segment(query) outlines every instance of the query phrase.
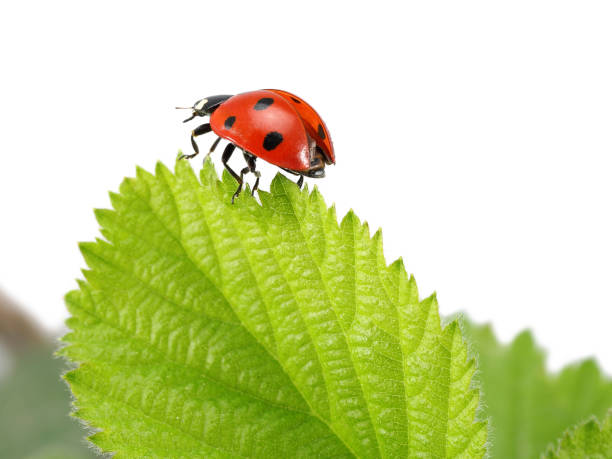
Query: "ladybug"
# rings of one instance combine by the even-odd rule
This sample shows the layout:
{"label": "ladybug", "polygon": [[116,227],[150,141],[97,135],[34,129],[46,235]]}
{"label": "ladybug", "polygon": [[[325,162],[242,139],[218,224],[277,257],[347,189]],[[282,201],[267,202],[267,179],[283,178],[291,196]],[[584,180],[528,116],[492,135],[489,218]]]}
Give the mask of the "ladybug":
{"label": "ladybug", "polygon": [[[187,122],[199,116],[209,116],[211,121],[195,128],[191,134],[191,141],[194,151],[192,155],[182,155],[179,159],[195,157],[200,152],[194,138],[212,131],[218,136],[208,152],[207,157],[214,151],[222,138],[230,142],[225,148],[222,155],[222,161],[225,167],[237,181],[239,185],[232,198],[232,203],[242,190],[244,174],[251,172],[257,177],[252,193],[258,189],[260,174],[256,169],[256,159],[260,158],[292,174],[300,176],[296,184],[301,188],[305,177],[321,178],[325,176],[325,165],[335,164],[334,150],[329,132],[323,121],[314,109],[302,99],[286,91],[274,89],[247,92],[236,95],[217,95],[199,100],[191,107],[179,107],[193,110],[192,115],[183,122]],[[247,166],[238,174],[227,164],[236,147],[242,150]]]}

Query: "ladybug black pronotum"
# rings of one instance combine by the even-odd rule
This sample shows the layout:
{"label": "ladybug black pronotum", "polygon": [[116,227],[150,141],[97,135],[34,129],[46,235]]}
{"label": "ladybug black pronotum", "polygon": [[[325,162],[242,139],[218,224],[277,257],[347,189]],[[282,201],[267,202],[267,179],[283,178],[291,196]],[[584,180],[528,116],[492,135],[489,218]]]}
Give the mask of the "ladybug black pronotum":
{"label": "ladybug black pronotum", "polygon": [[[310,105],[298,97],[285,91],[273,89],[248,92],[236,95],[218,95],[199,100],[191,107],[193,114],[183,122],[191,121],[197,116],[210,116],[210,122],[200,125],[192,131],[191,137],[194,153],[190,155],[182,155],[180,159],[194,157],[200,152],[194,137],[213,131],[218,137],[212,145],[207,156],[213,152],[222,138],[229,141],[222,155],[222,163],[239,184],[231,202],[239,195],[242,189],[244,175],[250,171],[257,177],[252,193],[258,188],[260,175],[256,168],[256,158],[260,158],[283,169],[288,172],[300,176],[297,183],[301,187],[305,176],[316,178],[325,177],[325,164],[335,164],[334,151],[330,135],[322,119]],[[238,176],[227,163],[237,146],[243,151],[247,165]]]}

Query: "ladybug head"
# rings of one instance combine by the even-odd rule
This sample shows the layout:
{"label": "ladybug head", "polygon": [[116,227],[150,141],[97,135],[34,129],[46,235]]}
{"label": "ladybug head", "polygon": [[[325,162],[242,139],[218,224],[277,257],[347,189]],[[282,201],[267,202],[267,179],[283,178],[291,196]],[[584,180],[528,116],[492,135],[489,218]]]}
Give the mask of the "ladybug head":
{"label": "ladybug head", "polygon": [[192,108],[193,112],[191,117],[187,118],[184,122],[187,122],[193,119],[197,116],[208,116],[214,112],[220,105],[232,96],[230,95],[216,95],[196,101]]}
{"label": "ladybug head", "polygon": [[313,144],[310,151],[310,168],[302,173],[302,174],[312,178],[321,178],[325,177],[325,168],[326,162],[325,157],[323,151],[320,147]]}

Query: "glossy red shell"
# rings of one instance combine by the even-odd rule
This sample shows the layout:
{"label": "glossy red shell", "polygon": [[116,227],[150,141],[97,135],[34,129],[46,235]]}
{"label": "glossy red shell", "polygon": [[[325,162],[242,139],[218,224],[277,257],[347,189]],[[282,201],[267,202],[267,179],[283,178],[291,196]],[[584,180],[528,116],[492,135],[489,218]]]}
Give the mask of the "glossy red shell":
{"label": "glossy red shell", "polygon": [[331,139],[324,123],[311,106],[297,96],[281,90],[258,90],[232,96],[220,105],[210,116],[210,126],[217,135],[230,141],[242,149],[266,161],[283,168],[303,173],[311,168],[311,152],[316,144],[322,149],[328,163],[335,161]]}
{"label": "glossy red shell", "polygon": [[280,95],[293,105],[301,118],[309,135],[315,140],[317,145],[322,149],[328,163],[335,163],[335,158],[333,146],[330,134],[325,124],[322,119],[314,109],[305,101],[297,96],[286,91],[275,89],[269,89],[271,91]]}

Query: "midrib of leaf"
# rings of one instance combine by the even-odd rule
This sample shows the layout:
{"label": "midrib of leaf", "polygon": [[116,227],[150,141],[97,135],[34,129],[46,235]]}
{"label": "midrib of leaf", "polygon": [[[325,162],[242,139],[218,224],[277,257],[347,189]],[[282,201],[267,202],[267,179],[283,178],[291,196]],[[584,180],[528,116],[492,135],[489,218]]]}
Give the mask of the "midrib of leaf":
{"label": "midrib of leaf", "polygon": [[[340,432],[338,432],[337,427],[328,417],[323,417],[317,414],[313,410],[313,413],[329,426],[330,429],[336,433],[346,446],[349,451],[356,456],[358,455],[351,446],[351,445],[346,442]],[[306,321],[304,316],[303,311],[299,306],[299,302],[296,300],[298,304],[299,311],[302,316],[302,320],[306,325],[306,329],[309,336],[312,341],[313,339],[313,333]],[[285,282],[295,298],[296,295],[288,279],[283,275]],[[323,368],[320,356],[318,352],[315,353],[319,367]],[[268,245],[272,254],[274,254],[275,263],[279,266],[279,261],[275,254],[270,245]],[[326,384],[325,387],[326,391],[329,391],[328,383],[325,379]],[[328,404],[330,403],[329,396],[328,394],[327,399]],[[326,288],[324,283],[323,282],[324,288]],[[311,409],[313,408],[311,405]]]}
{"label": "midrib of leaf", "polygon": [[[376,441],[376,447],[380,458],[385,456],[381,448],[381,442],[373,421],[368,400],[365,396],[362,380],[359,376],[359,372],[354,360],[349,341],[335,308],[331,308],[337,321],[345,343],[349,351],[350,361],[357,378],[361,394],[364,400],[372,430],[374,432]],[[304,234],[302,226],[302,221],[298,216],[291,200],[289,197],[284,181],[280,183],[292,211],[292,215],[296,222],[297,222],[303,245],[306,247],[312,263],[318,274],[319,283],[323,286],[323,290],[325,293],[327,305],[333,303],[329,293],[327,283],[321,272],[320,265],[315,260],[310,246]],[[353,240],[353,258],[355,261],[355,240]],[[329,394],[329,384],[326,379],[327,388]],[[355,297],[358,295],[355,290]],[[319,363],[321,358],[318,355]],[[304,192],[309,192],[306,188]],[[353,266],[357,264],[355,262]],[[354,231],[353,236],[354,239]]]}
{"label": "midrib of leaf", "polygon": [[[291,284],[292,284],[286,277],[284,273],[287,269],[281,269],[280,266],[281,264],[278,255],[274,249],[273,241],[270,241],[268,237],[268,242],[267,246],[271,255],[275,261],[276,265],[279,267],[279,271],[282,273],[281,276],[285,280],[287,287],[292,293],[293,301],[295,301],[297,308],[297,310],[300,314],[305,328],[308,335],[315,338],[311,338],[314,344],[315,353],[314,354],[318,362],[321,362],[321,353],[317,350],[317,346],[314,342],[316,339],[316,335],[313,331],[307,320],[306,321],[307,314],[304,313],[303,308],[306,305],[302,302],[298,300],[299,296],[294,288]],[[333,431],[337,432],[340,438],[342,438],[344,443],[347,444],[347,443],[344,439],[347,434],[346,427],[341,426],[346,420],[350,418],[348,415],[338,415],[339,421],[332,419],[327,421],[328,424]],[[295,254],[292,255],[305,261],[305,264],[312,266],[314,266],[316,271],[319,272],[318,282],[312,284],[315,285],[321,282],[320,272],[316,263],[311,257],[308,253],[304,253],[303,249],[300,256]],[[329,381],[335,381],[330,376],[329,371],[325,372],[323,365],[320,365],[323,371],[325,387],[328,390],[325,392],[329,392],[331,383]],[[371,453],[363,451],[360,453],[354,450],[355,446],[349,448],[354,454],[359,455],[363,457],[369,457],[364,455],[371,455]],[[303,247],[306,247],[306,252],[311,253],[308,247],[302,232],[302,243]],[[301,231],[300,222],[298,218],[297,219],[294,211],[293,212],[293,216],[298,228],[300,228],[300,233]],[[319,412],[318,415],[324,419],[329,419],[323,414]],[[269,236],[270,232],[264,229],[264,233]],[[327,297],[324,304],[329,304],[329,300]],[[311,408],[314,408],[315,412],[318,407],[311,405]],[[226,175],[225,185],[229,185]],[[225,200],[225,194],[222,194],[221,198]],[[287,369],[285,371],[291,374],[291,370]],[[260,219],[261,222],[265,222],[267,220]],[[267,260],[267,264],[270,264],[271,260]],[[338,388],[335,388],[335,391],[339,393]],[[348,358],[352,359],[349,353]],[[288,198],[285,192],[284,196]],[[310,258],[310,261],[305,259]],[[356,382],[360,384],[359,380]],[[300,391],[303,395],[305,394],[301,391]],[[306,397],[307,401],[308,399],[307,395]],[[327,378],[324,376],[327,375]],[[334,386],[331,387],[334,389]],[[233,189],[233,185],[231,185]],[[202,199],[200,196],[200,200]],[[291,201],[287,199],[289,202]],[[248,253],[248,249],[246,252]],[[282,360],[281,363],[282,366]]]}

